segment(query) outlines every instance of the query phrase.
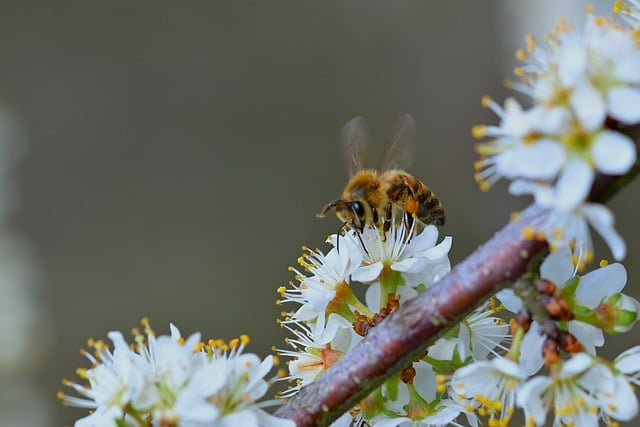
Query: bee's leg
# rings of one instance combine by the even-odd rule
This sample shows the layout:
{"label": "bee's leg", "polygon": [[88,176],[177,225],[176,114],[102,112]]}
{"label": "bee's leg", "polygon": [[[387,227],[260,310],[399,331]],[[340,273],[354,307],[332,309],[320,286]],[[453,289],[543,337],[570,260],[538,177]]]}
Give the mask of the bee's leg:
{"label": "bee's leg", "polygon": [[411,240],[411,234],[414,228],[415,224],[415,214],[412,214],[406,211],[404,211],[403,218],[403,224],[407,233],[407,239],[406,243],[409,244]]}
{"label": "bee's leg", "polygon": [[386,242],[386,234],[389,230],[391,226],[392,222],[393,208],[392,202],[388,202],[386,207],[384,220],[383,221],[383,229],[384,235],[383,237]]}
{"label": "bee's leg", "polygon": [[414,215],[407,211],[405,211],[404,214],[403,219],[403,223],[407,231],[409,231],[412,229],[414,221]]}
{"label": "bee's leg", "polygon": [[377,227],[379,224],[378,225],[379,217],[377,211],[375,207],[371,207],[372,211],[372,216],[374,225]]}

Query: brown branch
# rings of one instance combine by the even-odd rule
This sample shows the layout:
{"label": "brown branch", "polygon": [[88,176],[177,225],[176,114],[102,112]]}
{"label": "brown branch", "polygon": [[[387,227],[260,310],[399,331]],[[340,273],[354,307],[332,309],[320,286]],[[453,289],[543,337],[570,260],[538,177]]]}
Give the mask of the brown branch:
{"label": "brown branch", "polygon": [[[346,355],[312,383],[305,387],[288,402],[277,410],[275,415],[295,421],[298,427],[326,426],[352,407],[396,373],[405,368],[426,350],[429,345],[492,294],[508,283],[516,280],[525,272],[532,257],[546,247],[545,241],[528,240],[523,237],[522,229],[530,225],[545,211],[534,204],[523,212],[518,221],[511,222],[428,290],[402,305],[399,309],[370,331],[366,337]],[[598,180],[590,197],[593,201],[605,201],[637,175],[639,170],[637,165],[624,176],[616,178],[609,177]]]}

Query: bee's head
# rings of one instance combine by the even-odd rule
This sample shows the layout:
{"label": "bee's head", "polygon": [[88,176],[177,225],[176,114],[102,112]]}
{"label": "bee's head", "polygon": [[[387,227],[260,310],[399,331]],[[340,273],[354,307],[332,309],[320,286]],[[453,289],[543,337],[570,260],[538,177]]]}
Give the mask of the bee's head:
{"label": "bee's head", "polygon": [[317,215],[317,217],[324,217],[333,209],[340,220],[350,225],[360,232],[363,231],[366,221],[366,210],[363,202],[356,200],[352,201],[338,200],[334,200],[325,206],[324,210]]}

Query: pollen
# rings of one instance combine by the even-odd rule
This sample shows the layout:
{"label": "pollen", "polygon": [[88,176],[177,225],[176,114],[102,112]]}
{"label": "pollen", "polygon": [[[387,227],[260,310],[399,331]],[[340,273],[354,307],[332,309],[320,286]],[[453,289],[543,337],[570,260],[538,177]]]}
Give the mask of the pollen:
{"label": "pollen", "polygon": [[614,3],[613,8],[613,10],[615,14],[619,14],[623,12],[629,12],[629,8],[624,5],[622,0],[618,0]]}
{"label": "pollen", "polygon": [[535,37],[531,34],[527,34],[524,39],[526,48],[527,51],[530,52],[534,51],[536,47],[536,42]]}
{"label": "pollen", "polygon": [[594,21],[596,25],[601,26],[602,26],[606,25],[607,21],[604,17],[596,17]]}
{"label": "pollen", "polygon": [[486,134],[487,126],[485,125],[476,125],[472,127],[472,136],[477,139],[482,139],[484,138]]}
{"label": "pollen", "polygon": [[523,237],[527,240],[533,240],[535,236],[536,235],[535,230],[532,226],[525,226],[527,227],[523,227],[521,231]]}
{"label": "pollen", "polygon": [[599,266],[601,267],[605,267],[610,263],[607,260],[603,259],[601,261],[600,259]]}

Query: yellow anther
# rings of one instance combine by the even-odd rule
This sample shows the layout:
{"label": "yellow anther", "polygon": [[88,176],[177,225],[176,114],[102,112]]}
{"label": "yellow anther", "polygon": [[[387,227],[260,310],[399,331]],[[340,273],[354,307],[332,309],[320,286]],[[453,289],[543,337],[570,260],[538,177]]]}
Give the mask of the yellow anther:
{"label": "yellow anther", "polygon": [[521,231],[522,236],[527,240],[533,240],[535,236],[535,232],[536,230],[531,226],[525,226],[527,227],[523,227]]}
{"label": "yellow anther", "polygon": [[607,260],[603,259],[601,261],[600,259],[599,265],[600,267],[604,267],[608,265],[609,264]]}
{"label": "yellow anther", "polygon": [[535,37],[531,34],[527,34],[524,39],[527,51],[531,52],[536,49],[536,44]]}
{"label": "yellow anther", "polygon": [[492,100],[488,95],[484,95],[481,99],[481,102],[482,106],[486,108],[490,106],[492,102]]}
{"label": "yellow anther", "polygon": [[527,53],[525,49],[518,49],[516,52],[515,56],[517,60],[522,61],[523,61],[526,59],[527,55]]}
{"label": "yellow anther", "polygon": [[240,337],[241,343],[246,346],[250,341],[250,339],[248,335],[244,334],[243,333]]}
{"label": "yellow anther", "polygon": [[472,127],[472,136],[477,139],[482,139],[485,137],[487,126],[485,125],[476,125]]}

